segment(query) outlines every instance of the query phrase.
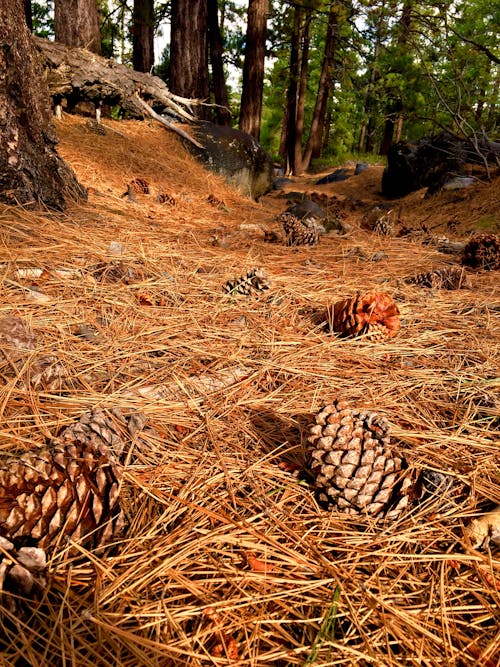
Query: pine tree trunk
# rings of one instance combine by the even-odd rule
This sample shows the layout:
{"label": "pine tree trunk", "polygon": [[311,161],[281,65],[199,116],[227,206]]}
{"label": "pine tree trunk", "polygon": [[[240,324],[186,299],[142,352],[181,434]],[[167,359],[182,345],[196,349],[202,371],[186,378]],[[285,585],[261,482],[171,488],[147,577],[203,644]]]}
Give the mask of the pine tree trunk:
{"label": "pine tree trunk", "polygon": [[[171,92],[181,97],[208,100],[209,96],[208,55],[207,41],[208,19],[207,4],[206,0],[172,0],[171,7],[171,42],[169,87]],[[197,107],[198,117],[206,117],[207,113],[203,111],[203,107]]]}
{"label": "pine tree trunk", "polygon": [[324,53],[314,111],[309,135],[302,160],[303,169],[308,170],[312,157],[319,157],[324,129],[328,98],[332,81],[332,75],[333,61],[338,42],[338,0],[333,0],[331,4],[325,41]]}
{"label": "pine tree trunk", "polygon": [[305,104],[306,100],[307,86],[308,65],[310,42],[310,26],[312,18],[311,10],[307,10],[306,17],[302,31],[301,39],[302,47],[300,57],[300,67],[299,82],[297,100],[296,126],[295,135],[294,173],[299,176],[304,172],[306,168],[303,163],[302,158],[302,142],[304,130]]}
{"label": "pine tree trunk", "polygon": [[300,59],[300,41],[302,21],[302,8],[296,4],[293,14],[294,20],[291,38],[290,57],[290,75],[287,93],[287,124],[286,139],[287,161],[286,171],[287,175],[295,174],[295,157],[296,135],[297,101]]}
{"label": "pine tree trunk", "polygon": [[63,209],[66,197],[85,197],[85,191],[78,183],[74,174],[58,156],[54,147],[57,142],[50,115],[48,90],[44,79],[40,74],[42,67],[24,18],[23,0],[3,0],[0,4],[0,110],[0,201],[10,204],[34,205],[41,203],[52,208]]}
{"label": "pine tree trunk", "polygon": [[249,0],[248,17],[243,75],[243,82],[239,123],[239,129],[251,135],[258,141],[260,137],[264,72],[267,21],[269,9],[269,0]]}
{"label": "pine tree trunk", "polygon": [[55,39],[69,46],[78,47],[82,47],[94,53],[101,54],[101,43],[97,0],[55,0],[54,7],[54,19]]}
{"label": "pine tree trunk", "polygon": [[134,0],[132,36],[133,38],[133,66],[134,70],[142,72],[151,72],[154,65],[154,0]]}
{"label": "pine tree trunk", "polygon": [[223,44],[218,14],[218,0],[208,0],[208,31],[210,54],[210,59],[212,71],[212,80],[214,95],[214,99],[216,106],[216,116],[218,124],[229,126],[231,125],[231,113],[229,107],[229,102],[223,65]]}

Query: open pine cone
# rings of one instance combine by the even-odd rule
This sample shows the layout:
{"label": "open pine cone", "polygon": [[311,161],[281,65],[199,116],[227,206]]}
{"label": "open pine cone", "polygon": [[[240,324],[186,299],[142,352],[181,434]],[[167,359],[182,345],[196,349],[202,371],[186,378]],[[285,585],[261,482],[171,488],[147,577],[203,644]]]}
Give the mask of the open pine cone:
{"label": "open pine cone", "polygon": [[310,217],[305,217],[301,219],[290,213],[285,212],[278,217],[278,221],[282,222],[285,235],[285,242],[287,246],[314,245],[319,242],[320,231],[318,224],[314,218]]}
{"label": "open pine cone", "polygon": [[463,250],[462,259],[462,263],[473,268],[489,270],[496,270],[500,269],[500,236],[492,233],[485,233],[474,236],[466,245]]}
{"label": "open pine cone", "polygon": [[441,288],[449,290],[471,288],[471,284],[463,267],[449,267],[448,268],[438,269],[429,272],[417,274],[416,276],[405,278],[406,283],[428,288]]}
{"label": "open pine cone", "polygon": [[82,416],[78,422],[69,426],[55,439],[45,446],[18,456],[0,459],[0,536],[14,542],[21,539],[28,539],[42,549],[46,549],[65,539],[77,541],[89,548],[97,548],[107,544],[122,532],[124,525],[124,517],[120,504],[120,491],[121,469],[117,459],[125,445],[112,420],[99,410]]}
{"label": "open pine cone", "polygon": [[342,300],[328,307],[327,312],[327,321],[328,329],[332,332],[338,333],[346,337],[355,337],[364,335],[371,340],[383,340],[395,336],[400,327],[399,310],[396,304],[390,296],[382,292],[369,292],[367,293],[359,293],[354,297]]}
{"label": "open pine cone", "polygon": [[262,268],[255,268],[245,273],[247,274],[234,280],[230,280],[225,283],[222,288],[224,292],[230,295],[243,295],[248,296],[269,289],[272,285],[272,280],[270,279]]}
{"label": "open pine cone", "polygon": [[308,467],[314,478],[319,502],[347,514],[363,514],[376,518],[396,520],[408,506],[410,499],[409,492],[412,482],[403,473],[406,466],[403,458],[390,447],[389,424],[385,418],[369,410],[349,409],[344,402],[336,401],[318,412],[314,424],[310,426]]}

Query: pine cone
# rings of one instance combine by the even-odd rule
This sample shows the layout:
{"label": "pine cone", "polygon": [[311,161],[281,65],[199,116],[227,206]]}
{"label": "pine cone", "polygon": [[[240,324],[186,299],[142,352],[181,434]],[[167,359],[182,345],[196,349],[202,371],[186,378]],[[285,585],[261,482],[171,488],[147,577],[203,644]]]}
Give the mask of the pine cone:
{"label": "pine cone", "polygon": [[413,284],[421,287],[432,288],[436,289],[441,288],[449,290],[462,289],[466,288],[470,289],[472,286],[464,269],[460,267],[451,267],[443,269],[439,269],[432,271],[418,274],[413,277],[406,278],[405,281],[408,284]]}
{"label": "pine cone", "polygon": [[371,340],[383,340],[395,336],[400,327],[399,314],[399,309],[390,296],[381,292],[359,293],[355,297],[344,299],[327,308],[327,322],[329,331],[341,334],[346,337],[355,337],[364,335]]}
{"label": "pine cone", "polygon": [[17,549],[13,543],[0,536],[0,550],[8,555],[0,554],[0,592],[5,589],[21,595],[29,595],[36,583],[43,587],[45,584],[45,580],[42,574],[46,567],[46,555],[43,549],[35,547],[30,547],[24,546]]}
{"label": "pine cone", "polygon": [[278,221],[282,222],[286,238],[285,242],[287,246],[310,245],[316,245],[319,241],[319,230],[317,222],[313,219],[307,217],[300,219],[293,215],[285,212],[278,217]]}
{"label": "pine cone", "polygon": [[410,477],[405,477],[402,472],[406,466],[404,459],[390,448],[389,424],[385,418],[367,410],[350,410],[342,401],[336,401],[318,412],[314,424],[310,426],[308,466],[314,478],[319,502],[347,514],[363,514],[376,518],[397,519],[409,504]]}
{"label": "pine cone", "polygon": [[373,225],[372,231],[377,234],[385,236],[389,236],[393,235],[394,231],[394,227],[391,216],[392,211],[391,211],[377,219]]}
{"label": "pine cone", "polygon": [[22,357],[31,352],[36,348],[36,337],[32,330],[25,324],[22,318],[14,315],[7,315],[0,320],[0,350],[9,362],[19,361]]}
{"label": "pine cone", "polygon": [[464,247],[462,257],[462,263],[477,269],[494,270],[500,269],[500,236],[495,234],[486,233],[474,236]]}
{"label": "pine cone", "polygon": [[124,519],[119,500],[121,472],[114,456],[120,456],[124,443],[113,422],[99,410],[82,416],[79,422],[68,427],[59,436],[46,446],[17,457],[5,458],[0,462],[0,534],[13,542],[20,538],[31,538],[42,549],[53,546],[63,538],[70,538],[90,548],[100,547],[108,543],[124,529]]}
{"label": "pine cone", "polygon": [[131,181],[129,185],[133,192],[140,194],[150,194],[150,188],[149,184],[145,179],[141,178],[136,178]]}
{"label": "pine cone", "polygon": [[226,293],[232,295],[239,294],[248,296],[257,292],[267,290],[272,286],[272,282],[262,268],[256,268],[247,272],[247,274],[232,281],[231,280],[226,282],[222,289]]}

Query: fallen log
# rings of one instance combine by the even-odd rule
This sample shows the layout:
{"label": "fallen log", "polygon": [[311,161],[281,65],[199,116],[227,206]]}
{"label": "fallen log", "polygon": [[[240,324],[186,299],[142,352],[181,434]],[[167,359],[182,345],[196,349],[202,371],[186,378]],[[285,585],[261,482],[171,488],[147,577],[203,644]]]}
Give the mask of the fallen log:
{"label": "fallen log", "polygon": [[174,121],[195,124],[197,120],[192,108],[205,104],[202,100],[182,98],[171,93],[162,79],[147,73],[138,72],[128,67],[90,52],[85,49],[68,47],[60,43],[40,38],[34,38],[44,64],[46,79],[50,94],[56,106],[65,98],[69,110],[82,101],[94,103],[98,118],[102,105],[119,106],[132,118],[143,119],[149,116],[199,147],[199,143],[184,130],[174,125]]}

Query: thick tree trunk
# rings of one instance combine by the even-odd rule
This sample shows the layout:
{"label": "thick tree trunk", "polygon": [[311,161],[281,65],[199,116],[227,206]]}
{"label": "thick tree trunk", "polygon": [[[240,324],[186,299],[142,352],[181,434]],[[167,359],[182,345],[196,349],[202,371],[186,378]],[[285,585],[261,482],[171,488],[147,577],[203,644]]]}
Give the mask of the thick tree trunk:
{"label": "thick tree trunk", "polygon": [[[172,0],[171,7],[171,34],[170,75],[169,79],[171,92],[179,96],[187,98],[194,98],[207,101],[209,97],[209,89],[207,35],[208,21],[206,0]],[[203,107],[199,107],[198,116],[204,117]]]}
{"label": "thick tree trunk", "polygon": [[325,39],[324,53],[317,94],[310,131],[308,139],[302,160],[303,169],[307,170],[310,164],[312,157],[318,157],[320,152],[325,123],[326,112],[328,100],[333,74],[333,61],[338,42],[339,29],[338,24],[338,0],[332,0]]}
{"label": "thick tree trunk", "polygon": [[97,4],[97,0],[55,0],[54,7],[54,19],[55,39],[69,46],[76,47],[82,47],[94,53],[101,54],[101,43],[99,23],[99,16]]}
{"label": "thick tree trunk", "polygon": [[43,65],[39,60],[24,18],[23,0],[3,0],[0,4],[0,201],[11,204],[34,205],[38,203],[57,209],[63,209],[66,197],[85,197],[85,191],[79,184],[74,174],[59,157],[55,150],[56,138],[49,111],[49,97],[44,78],[40,74]]}
{"label": "thick tree trunk", "polygon": [[24,8],[26,21],[28,28],[31,33],[33,30],[33,19],[32,4],[31,0],[24,0]]}
{"label": "thick tree trunk", "polygon": [[142,72],[151,72],[154,64],[154,0],[134,0],[132,36],[133,36],[133,66],[134,70]]}
{"label": "thick tree trunk", "polygon": [[257,141],[260,137],[262,106],[265,53],[267,28],[267,21],[269,9],[269,0],[249,0],[248,17],[243,75],[243,81],[239,125],[240,130],[244,131],[253,136]]}
{"label": "thick tree trunk", "polygon": [[218,7],[218,0],[208,0],[208,30],[213,89],[214,93],[214,99],[216,106],[216,116],[218,124],[229,126],[231,125],[231,117],[223,64],[223,45],[221,32],[219,24]]}

